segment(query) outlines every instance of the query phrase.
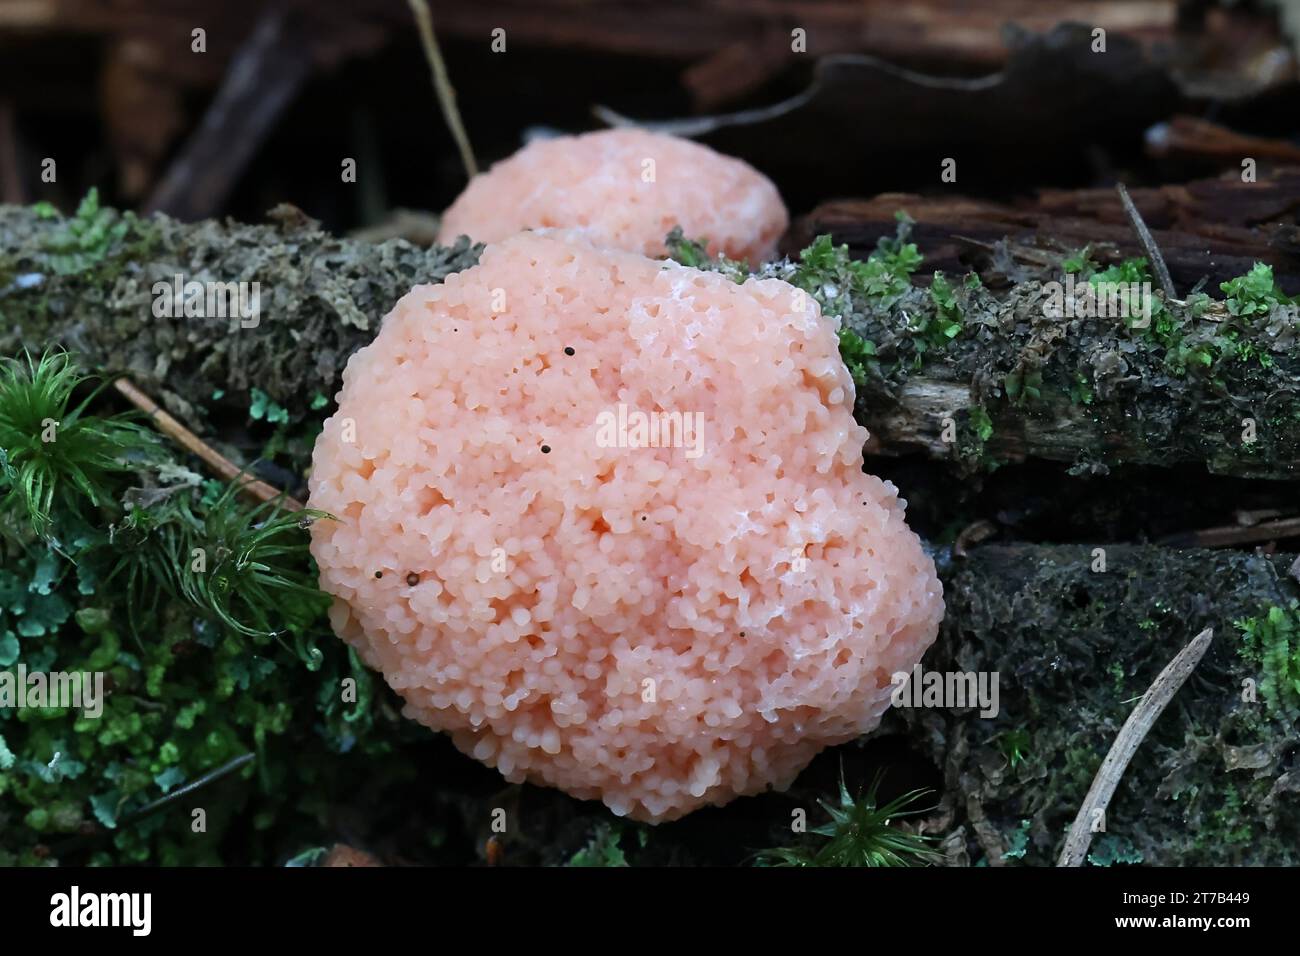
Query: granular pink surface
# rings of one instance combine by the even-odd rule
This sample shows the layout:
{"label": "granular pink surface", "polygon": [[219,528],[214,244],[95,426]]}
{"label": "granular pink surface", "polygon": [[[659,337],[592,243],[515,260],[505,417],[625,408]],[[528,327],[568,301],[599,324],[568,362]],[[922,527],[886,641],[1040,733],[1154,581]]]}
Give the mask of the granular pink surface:
{"label": "granular pink surface", "polygon": [[709,239],[709,252],[757,263],[774,257],[775,243],[787,226],[788,214],[773,184],[749,165],[686,139],[622,128],[534,142],[475,178],[445,213],[438,241],[445,244],[464,234],[479,242],[493,243],[529,228],[580,228],[595,244],[658,256],[665,255],[664,237],[678,224],[689,239]]}
{"label": "granular pink surface", "polygon": [[[570,234],[524,234],[488,247],[479,265],[436,285],[416,287],[393,308],[376,340],[349,360],[336,414],[327,421],[314,451],[310,504],[337,517],[312,526],[312,546],[337,632],[406,699],[406,715],[452,735],[457,747],[515,780],[549,784],[638,819],[657,822],[790,782],[820,749],[870,731],[889,704],[892,673],[910,670],[933,640],[943,611],[941,587],[891,485],[861,471],[864,431],[851,417],[853,385],[838,354],[836,330],[811,299],[779,280],[730,281],[726,277],[594,246]],[[679,413],[696,427],[672,433],[659,418],[658,448],[632,423],[647,413]]]}

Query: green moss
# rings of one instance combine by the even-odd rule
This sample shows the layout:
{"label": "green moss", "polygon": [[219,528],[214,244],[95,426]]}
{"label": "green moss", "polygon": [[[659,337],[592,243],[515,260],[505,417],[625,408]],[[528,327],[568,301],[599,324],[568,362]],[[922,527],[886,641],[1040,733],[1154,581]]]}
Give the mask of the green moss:
{"label": "green moss", "polygon": [[[180,223],[163,216],[140,219],[99,206],[88,197],[81,212],[69,218],[43,216],[31,208],[0,206],[0,267],[33,280],[19,288],[0,284],[0,354],[16,354],[28,343],[62,343],[95,369],[130,370],[134,382],[192,428],[202,432],[210,415],[249,410],[254,385],[290,414],[296,431],[317,418],[308,407],[316,395],[333,395],[348,355],[371,340],[383,315],[415,284],[434,282],[475,263],[482,247],[462,241],[451,247],[418,248],[399,239],[377,244],[332,237],[296,210],[280,207],[267,225],[244,225],[231,222]],[[153,315],[156,283],[172,283],[180,271],[186,280],[260,283],[264,306],[257,328],[234,328],[221,319]],[[309,446],[294,445],[290,454],[309,458]],[[203,400],[219,391],[221,400]]]}
{"label": "green moss", "polygon": [[1248,852],[1257,835],[1258,812],[1248,804],[1239,787],[1230,780],[1212,791],[1204,792],[1194,789],[1188,793],[1189,804],[1200,807],[1202,822],[1193,835],[1194,847],[1207,854],[1237,853]]}
{"label": "green moss", "polygon": [[935,307],[934,315],[927,320],[924,327],[920,331],[926,348],[942,348],[962,331],[962,313],[953,287],[941,272],[934,272],[930,290],[931,299]]}
{"label": "green moss", "polygon": [[683,265],[722,273],[738,283],[742,282],[751,275],[751,270],[745,262],[730,259],[724,256],[710,257],[707,250],[708,238],[689,238],[684,235],[679,225],[669,233],[665,240],[668,257]]}
{"label": "green moss", "polygon": [[1095,396],[1087,375],[1083,373],[1076,373],[1073,382],[1070,387],[1070,399],[1073,403],[1081,405],[1091,405]]}
{"label": "green moss", "polygon": [[1096,267],[1091,258],[1091,246],[1086,246],[1081,249],[1064,257],[1061,264],[1063,274],[1076,274],[1087,277],[1092,275]]}
{"label": "green moss", "polygon": [[[858,385],[856,414],[887,444],[892,437],[882,425],[912,381],[970,385],[970,407],[980,407],[999,426],[988,451],[977,437],[952,443],[959,468],[971,473],[995,464],[1003,447],[1023,449],[1023,433],[1063,420],[1081,423],[1075,472],[1102,472],[1112,463],[1134,460],[1153,463],[1190,460],[1230,474],[1289,477],[1300,455],[1300,417],[1279,408],[1300,388],[1300,359],[1292,305],[1275,291],[1267,267],[1257,266],[1245,277],[1224,284],[1230,301],[1218,304],[1199,291],[1180,302],[1164,300],[1143,258],[1100,266],[1086,249],[1064,260],[1064,271],[1098,290],[1110,283],[1120,306],[1128,302],[1127,318],[1050,315],[1046,282],[1064,277],[1041,269],[1038,279],[1019,282],[997,295],[971,275],[963,283],[935,273],[926,287],[913,281],[923,255],[910,238],[912,222],[900,212],[897,229],[863,259],[828,235],[819,236],[795,259],[766,263],[752,274],[788,281],[812,294],[825,314],[839,317],[841,355]],[[702,243],[684,243],[675,232],[674,257],[695,267],[720,270],[740,280],[751,273],[733,263],[709,259]],[[1254,443],[1240,441],[1240,420],[1248,415],[1265,424]],[[1242,397],[1254,397],[1254,407],[1243,406]],[[1135,282],[1142,300],[1131,301]],[[915,443],[910,431],[898,437]]]}
{"label": "green moss", "polygon": [[1004,860],[1020,860],[1024,858],[1029,847],[1032,821],[1028,820],[1022,820],[1019,827],[1011,831],[1008,836],[1008,847],[1002,855]]}
{"label": "green moss", "polygon": [[876,778],[864,794],[851,795],[841,774],[838,804],[818,801],[829,818],[828,823],[809,829],[809,835],[823,839],[805,846],[776,848],[764,851],[757,856],[758,865],[769,866],[822,867],[869,867],[926,865],[939,862],[942,858],[932,847],[932,839],[891,825],[892,820],[928,811],[913,808],[925,795],[924,791],[909,792],[881,806],[877,798],[880,776]]}
{"label": "green moss", "polygon": [[982,405],[975,405],[958,411],[956,416],[957,430],[956,453],[959,459],[968,467],[977,467],[989,472],[996,470],[1002,463],[988,452],[988,444],[995,434],[996,430],[992,417]]}
{"label": "green moss", "polygon": [[624,829],[619,825],[601,821],[595,827],[591,839],[584,847],[572,855],[567,864],[571,867],[628,867],[627,857],[619,844]]}
{"label": "green moss", "polygon": [[1118,662],[1113,662],[1108,669],[1108,671],[1113,679],[1113,686],[1115,695],[1117,699],[1122,698],[1124,694],[1125,680],[1125,673],[1124,666]]}
{"label": "green moss", "polygon": [[1234,625],[1242,635],[1240,650],[1242,657],[1260,669],[1259,692],[1270,712],[1293,719],[1300,718],[1300,602],[1293,602],[1285,607],[1273,606],[1261,615],[1235,620]]}
{"label": "green moss", "polygon": [[282,424],[289,422],[289,413],[285,408],[274,401],[262,389],[254,387],[250,391],[251,402],[249,409],[249,416],[251,420]]}
{"label": "green moss", "polygon": [[85,414],[88,398],[74,405],[73,393],[84,380],[68,354],[52,352],[35,361],[30,355],[0,364],[0,509],[21,510],[36,533],[49,541],[53,536],[52,512],[57,508],[67,512],[66,518],[84,520],[84,508],[100,508],[109,501],[114,480],[133,468],[128,458],[153,455],[156,447],[153,434],[125,416],[92,417]]}
{"label": "green moss", "polygon": [[1285,295],[1275,281],[1272,266],[1257,262],[1247,274],[1221,283],[1220,289],[1225,295],[1225,301],[1231,315],[1247,317],[1254,316],[1264,317],[1280,305],[1295,301]]}
{"label": "green moss", "polygon": [[1107,833],[1098,836],[1094,841],[1087,857],[1088,863],[1094,866],[1138,865],[1144,862],[1144,856],[1128,838]]}
{"label": "green moss", "polygon": [[[346,773],[334,756],[345,751],[386,752],[402,732],[371,734],[380,704],[371,676],[329,630],[307,547],[306,515],[281,513],[273,506],[246,503],[229,487],[210,497],[203,483],[176,478],[191,474],[178,454],[138,427],[107,432],[115,418],[96,413],[94,397],[71,413],[66,398],[84,387],[73,365],[23,364],[13,374],[42,382],[55,375],[59,388],[36,389],[43,398],[24,405],[62,417],[64,428],[56,444],[66,459],[57,467],[45,462],[47,492],[39,496],[48,539],[35,534],[23,494],[0,500],[0,663],[40,671],[100,672],[111,689],[98,719],[72,707],[0,708],[0,820],[25,823],[0,828],[0,864],[57,861],[136,862],[215,863],[220,840],[250,800],[284,838],[320,810],[322,781]],[[255,755],[220,782],[220,800],[200,791],[195,799],[209,813],[207,835],[193,834],[186,814],[144,813],[167,795],[248,754]],[[111,457],[117,467],[89,472],[74,443],[107,433],[115,439]],[[0,454],[21,466],[32,423],[10,413],[10,431],[0,433]],[[195,548],[206,551],[206,567],[195,568]],[[0,388],[0,418],[13,396]]]}
{"label": "green moss", "polygon": [[862,338],[850,329],[842,327],[838,332],[841,356],[857,385],[864,384],[875,360],[875,346],[871,341]]}
{"label": "green moss", "polygon": [[1007,759],[1009,767],[1013,769],[1026,760],[1029,754],[1032,741],[1030,733],[1024,729],[1015,729],[1003,733],[998,739],[998,747]]}
{"label": "green moss", "polygon": [[[106,278],[114,278],[128,261],[149,255],[158,238],[158,230],[129,212],[121,213],[100,205],[97,189],[91,188],[71,218],[63,219],[47,204],[38,204],[33,210],[39,219],[57,220],[57,227],[46,235],[43,246],[48,266],[57,275],[72,276],[94,269]],[[116,268],[104,269],[106,263],[110,263]]]}

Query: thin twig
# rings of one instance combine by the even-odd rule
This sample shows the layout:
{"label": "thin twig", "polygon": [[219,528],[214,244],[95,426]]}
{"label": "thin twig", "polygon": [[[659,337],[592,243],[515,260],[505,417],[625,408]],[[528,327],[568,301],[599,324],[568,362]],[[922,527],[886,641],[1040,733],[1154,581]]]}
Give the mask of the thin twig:
{"label": "thin twig", "polygon": [[[126,378],[114,379],[114,387],[136,407],[150,417],[159,430],[205,462],[211,468],[227,482],[247,473],[203,441],[162,408],[147,395]],[[302,503],[261,480],[251,479],[241,484],[240,491],[263,501],[274,501],[278,499],[285,510],[300,511],[304,508]]]}
{"label": "thin twig", "polygon": [[1121,202],[1139,242],[1142,246],[1164,292],[1167,300],[1176,300],[1178,297],[1169,271],[1159,248],[1136,207],[1123,183],[1118,183],[1116,187]]}
{"label": "thin twig", "polygon": [[254,753],[249,752],[232,759],[223,765],[180,787],[134,812],[122,821],[121,826],[126,827],[146,818],[166,806],[185,796],[194,792],[239,769],[254,759]]}
{"label": "thin twig", "polygon": [[1133,755],[1171,699],[1201,660],[1213,637],[1213,628],[1207,628],[1189,642],[1158,675],[1128,718],[1099,769],[1072,825],[1058,861],[1057,866],[1081,866],[1085,859],[1092,839],[1092,822],[1098,810],[1104,813]]}
{"label": "thin twig", "polygon": [[236,757],[219,767],[172,791],[166,795],[129,814],[111,828],[92,823],[91,831],[68,837],[51,847],[51,854],[57,858],[62,857],[112,832],[119,832],[150,816],[184,796],[193,793],[239,769],[254,759],[255,753],[249,752]]}
{"label": "thin twig", "polygon": [[457,106],[455,90],[450,81],[434,31],[432,16],[427,0],[407,0],[416,19],[425,55],[431,69],[434,87],[445,119],[459,150],[462,162],[468,177],[472,179],[478,172],[477,164]]}

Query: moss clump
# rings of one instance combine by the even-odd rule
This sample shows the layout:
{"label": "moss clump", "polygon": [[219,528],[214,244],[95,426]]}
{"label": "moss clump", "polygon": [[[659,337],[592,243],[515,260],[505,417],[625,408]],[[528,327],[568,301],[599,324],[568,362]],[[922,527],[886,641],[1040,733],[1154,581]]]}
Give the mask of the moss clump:
{"label": "moss clump", "polygon": [[51,268],[59,276],[72,276],[94,269],[102,279],[115,279],[127,262],[147,258],[154,250],[159,237],[158,229],[129,212],[120,214],[100,205],[97,190],[92,188],[82,200],[73,216],[65,219],[47,204],[37,204],[33,210],[40,219],[54,221],[55,227],[45,235],[42,250]]}
{"label": "moss clump", "polygon": [[[327,806],[324,783],[344,773],[336,755],[348,752],[384,753],[402,736],[400,729],[370,734],[379,713],[396,722],[393,707],[380,708],[369,672],[330,634],[307,545],[306,523],[318,515],[282,512],[277,504],[246,504],[233,487],[201,480],[180,456],[140,425],[102,411],[102,397],[93,391],[75,406],[72,396],[88,392],[87,380],[65,354],[10,363],[0,387],[0,606],[0,664],[9,675],[67,673],[98,675],[104,690],[101,713],[65,706],[22,707],[10,700],[0,714],[0,864],[157,862],[166,864],[233,862],[218,849],[233,827],[247,827],[243,862],[272,862]],[[189,797],[183,812],[157,812],[171,793],[214,774],[220,777]],[[48,420],[62,423],[53,441],[32,444]]]}
{"label": "moss clump", "polygon": [[[585,846],[571,856],[567,864],[571,867],[625,867],[629,865],[625,852],[620,844],[625,828],[620,824],[601,821],[595,825],[591,838]],[[645,844],[646,830],[640,829],[641,845]]]}
{"label": "moss clump", "polygon": [[[0,354],[16,354],[29,343],[63,344],[91,366],[129,372],[138,385],[193,428],[249,408],[254,387],[287,411],[294,424],[316,419],[309,406],[314,395],[333,395],[348,356],[371,339],[383,316],[414,284],[434,282],[475,263],[482,248],[461,240],[455,246],[424,249],[398,239],[377,244],[334,237],[292,206],[276,207],[265,226],[209,221],[187,225],[160,215],[145,220],[101,206],[92,191],[74,216],[64,219],[47,207],[0,206],[0,279],[0,335]],[[156,284],[172,286],[178,275],[188,281],[259,284],[261,311],[256,324],[246,328],[239,317],[155,315]]]}
{"label": "moss clump", "polygon": [[1242,635],[1241,656],[1260,670],[1259,692],[1271,712],[1281,719],[1300,720],[1300,602],[1293,602],[1284,607],[1272,606],[1263,614],[1237,620],[1234,625]]}
{"label": "moss clump", "polygon": [[1270,315],[1280,306],[1294,304],[1295,300],[1286,296],[1275,281],[1272,267],[1263,263],[1255,263],[1247,274],[1221,283],[1220,289],[1225,295],[1225,301],[1230,315],[1248,317],[1264,317]]}
{"label": "moss clump", "polygon": [[877,795],[881,780],[878,775],[865,793],[852,796],[841,773],[837,804],[818,800],[830,821],[808,831],[812,836],[825,838],[804,846],[776,848],[760,852],[757,863],[764,866],[823,867],[891,867],[925,865],[940,862],[942,858],[932,845],[933,839],[890,824],[894,820],[927,812],[929,808],[915,808],[927,793],[921,790],[911,791],[881,806]]}
{"label": "moss clump", "polygon": [[49,541],[52,537],[53,511],[86,519],[82,508],[97,508],[109,503],[115,479],[132,468],[130,460],[152,455],[156,447],[153,434],[125,416],[92,417],[84,414],[93,394],[74,406],[73,393],[82,380],[67,353],[48,353],[38,361],[30,357],[0,362],[0,510],[22,511],[36,534]]}

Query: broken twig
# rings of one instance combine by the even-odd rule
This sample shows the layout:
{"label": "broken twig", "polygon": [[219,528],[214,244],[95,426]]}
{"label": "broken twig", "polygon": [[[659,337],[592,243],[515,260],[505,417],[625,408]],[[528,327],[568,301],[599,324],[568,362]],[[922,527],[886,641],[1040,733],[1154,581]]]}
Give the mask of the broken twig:
{"label": "broken twig", "polygon": [[120,832],[149,817],[183,797],[193,793],[240,769],[255,759],[255,753],[248,752],[234,758],[217,768],[173,790],[164,796],[131,813],[112,826],[105,826],[99,823],[92,823],[80,834],[68,837],[51,848],[56,857],[70,853],[111,832]]}
{"label": "broken twig", "polygon": [[212,783],[236,771],[255,759],[255,754],[250,752],[236,757],[219,767],[173,790],[166,795],[150,803],[131,814],[121,822],[121,827],[127,827],[146,818],[161,809],[173,803],[182,797],[195,792]]}
{"label": "broken twig", "polygon": [[1172,279],[1162,254],[1159,248],[1136,207],[1123,183],[1118,183],[1116,188],[1131,225],[1147,257],[1167,299],[1175,301],[1178,297]]}
{"label": "broken twig", "polygon": [[1099,769],[1071,827],[1058,861],[1058,866],[1080,866],[1084,862],[1092,839],[1094,819],[1105,811],[1133,755],[1171,699],[1201,660],[1213,637],[1213,628],[1206,628],[1184,647],[1160,673],[1143,696],[1125,723]]}
{"label": "broken twig", "polygon": [[[118,377],[113,383],[115,388],[137,408],[149,416],[160,431],[202,460],[226,481],[234,480],[247,472],[215,450],[163,409],[147,395],[127,379]],[[241,491],[263,501],[280,500],[281,506],[290,511],[301,511],[304,507],[302,503],[262,481],[251,478],[240,486]]]}

